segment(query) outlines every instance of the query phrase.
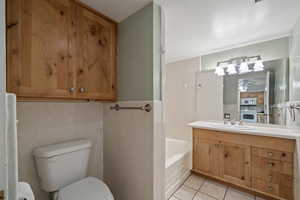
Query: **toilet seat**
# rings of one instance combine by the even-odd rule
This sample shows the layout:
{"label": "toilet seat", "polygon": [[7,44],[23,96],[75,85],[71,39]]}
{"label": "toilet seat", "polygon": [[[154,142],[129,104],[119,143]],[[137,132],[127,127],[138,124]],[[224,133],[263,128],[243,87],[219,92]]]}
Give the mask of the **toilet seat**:
{"label": "toilet seat", "polygon": [[58,193],[58,199],[61,200],[110,200],[114,200],[113,196],[111,192],[105,183],[100,180],[96,178],[90,177],[84,179],[65,187],[61,189]]}

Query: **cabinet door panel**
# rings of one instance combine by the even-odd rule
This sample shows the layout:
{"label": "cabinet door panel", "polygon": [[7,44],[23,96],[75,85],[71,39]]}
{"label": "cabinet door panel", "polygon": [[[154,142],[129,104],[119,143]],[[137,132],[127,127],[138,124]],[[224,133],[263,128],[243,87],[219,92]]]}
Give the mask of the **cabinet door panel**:
{"label": "cabinet door panel", "polygon": [[94,99],[111,100],[115,98],[115,74],[116,60],[115,62],[116,54],[116,25],[108,21],[88,10],[78,6],[79,19],[80,19],[78,28],[79,38],[78,56],[81,58],[77,71],[77,80],[78,96],[84,98]]}
{"label": "cabinet door panel", "polygon": [[[73,87],[73,69],[71,65],[72,55],[71,47],[72,47],[70,36],[72,32],[71,18],[72,14],[72,3],[68,0],[10,0],[8,3],[8,17],[7,21],[8,27],[7,33],[8,35],[7,43],[8,55],[8,91],[13,92],[22,97],[55,97],[64,98],[73,96],[69,89]],[[17,23],[17,25],[10,27],[11,23]]]}
{"label": "cabinet door panel", "polygon": [[218,144],[214,141],[209,140],[197,139],[197,136],[194,136],[194,140],[193,163],[193,169],[197,171],[203,172],[214,176],[219,176],[219,162],[220,152],[218,146]]}
{"label": "cabinet door panel", "polygon": [[233,144],[227,143],[223,143],[222,147],[223,149],[223,155],[221,161],[221,176],[225,179],[239,185],[248,186],[250,186],[250,168],[251,156],[250,147],[248,146]]}

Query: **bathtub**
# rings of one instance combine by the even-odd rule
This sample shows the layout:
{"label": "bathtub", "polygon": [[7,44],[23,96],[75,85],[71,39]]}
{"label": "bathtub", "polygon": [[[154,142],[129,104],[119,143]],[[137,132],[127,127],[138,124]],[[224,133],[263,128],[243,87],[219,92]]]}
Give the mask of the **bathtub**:
{"label": "bathtub", "polygon": [[192,147],[191,142],[180,140],[168,138],[166,138],[166,152],[165,175],[165,185],[166,199],[168,199],[176,190],[179,186],[183,184],[183,183],[190,174],[190,171],[192,167],[192,152],[191,154]]}

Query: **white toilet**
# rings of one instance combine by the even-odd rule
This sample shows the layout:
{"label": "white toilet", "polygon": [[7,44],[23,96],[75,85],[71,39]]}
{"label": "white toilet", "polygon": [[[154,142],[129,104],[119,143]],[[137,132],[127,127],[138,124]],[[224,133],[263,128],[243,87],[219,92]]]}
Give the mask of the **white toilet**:
{"label": "white toilet", "polygon": [[90,141],[86,140],[77,140],[64,143],[50,145],[38,148],[33,151],[36,162],[38,174],[40,179],[41,186],[44,191],[49,192],[54,200],[114,200],[113,196],[107,185],[97,178],[87,177],[87,172],[89,156],[91,145]]}

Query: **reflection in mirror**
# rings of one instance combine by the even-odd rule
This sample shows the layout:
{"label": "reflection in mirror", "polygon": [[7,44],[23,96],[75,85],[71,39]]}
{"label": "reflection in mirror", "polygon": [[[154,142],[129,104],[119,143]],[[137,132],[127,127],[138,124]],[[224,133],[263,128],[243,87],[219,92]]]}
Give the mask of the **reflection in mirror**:
{"label": "reflection in mirror", "polygon": [[254,123],[274,124],[285,125],[286,121],[286,109],[284,109],[284,103],[288,101],[289,93],[289,70],[288,59],[281,59],[279,60],[267,61],[263,63],[264,65],[264,71],[224,76],[223,99],[224,118],[230,120],[240,120],[245,122]]}

